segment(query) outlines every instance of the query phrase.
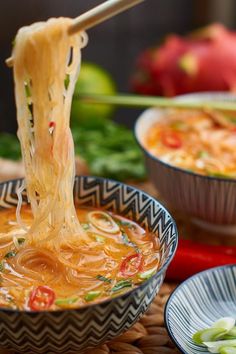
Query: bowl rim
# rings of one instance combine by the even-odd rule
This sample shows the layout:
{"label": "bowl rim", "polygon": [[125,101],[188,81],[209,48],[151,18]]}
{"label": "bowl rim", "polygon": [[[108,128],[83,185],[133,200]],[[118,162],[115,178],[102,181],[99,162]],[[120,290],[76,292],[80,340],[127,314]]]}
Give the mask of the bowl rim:
{"label": "bowl rim", "polygon": [[169,322],[169,310],[172,302],[178,292],[181,291],[182,287],[188,285],[193,279],[201,277],[208,273],[212,273],[217,270],[225,269],[230,268],[236,268],[236,263],[231,263],[233,264],[222,265],[215,267],[210,268],[197,273],[187,279],[178,285],[171,294],[165,306],[164,313],[164,323],[168,334],[178,349],[184,354],[190,354],[184,350],[181,345],[178,341],[172,330],[171,326]]}
{"label": "bowl rim", "polygon": [[[105,181],[117,183],[120,185],[127,186],[141,193],[154,202],[159,204],[162,209],[165,213],[169,215],[173,225],[175,234],[175,242],[174,249],[170,257],[164,266],[162,266],[156,273],[136,287],[124,293],[104,300],[99,302],[88,304],[82,306],[77,308],[38,311],[26,310],[12,309],[0,307],[0,312],[7,313],[11,313],[23,314],[31,316],[47,314],[58,314],[66,312],[81,312],[89,308],[93,308],[97,306],[107,304],[113,301],[118,300],[127,296],[131,296],[138,289],[143,290],[147,285],[153,278],[157,278],[163,274],[166,270],[170,264],[174,257],[177,250],[178,244],[178,238],[179,238],[177,226],[175,220],[172,215],[162,203],[157,199],[151,196],[147,193],[138,188],[116,180],[108,178],[95,176],[75,175],[75,179],[81,179],[90,178],[102,181]],[[0,182],[0,187],[5,184],[11,182],[23,181],[25,178],[14,178],[16,179],[7,180]]]}
{"label": "bowl rim", "polygon": [[[193,171],[187,170],[183,168],[172,165],[165,162],[159,158],[149,152],[143,145],[139,136],[138,129],[138,124],[139,126],[141,120],[144,119],[144,116],[147,112],[151,112],[150,113],[155,111],[164,112],[165,110],[164,108],[152,107],[143,111],[136,119],[133,131],[135,139],[141,149],[144,153],[146,155],[150,158],[156,162],[160,163],[162,165],[167,168],[172,169],[178,172],[195,177],[197,177],[203,179],[212,181],[236,183],[236,178],[224,177],[220,177],[204,175],[201,174]],[[176,96],[176,99],[182,97],[180,96]],[[188,95],[184,96],[187,97]]]}

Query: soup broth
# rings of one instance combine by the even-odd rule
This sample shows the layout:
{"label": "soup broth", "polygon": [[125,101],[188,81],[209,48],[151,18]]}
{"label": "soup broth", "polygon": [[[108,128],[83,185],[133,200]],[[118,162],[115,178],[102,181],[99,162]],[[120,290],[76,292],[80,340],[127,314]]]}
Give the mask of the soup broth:
{"label": "soup broth", "polygon": [[39,243],[36,247],[27,243],[27,231],[30,227],[32,222],[32,214],[30,206],[23,206],[21,213],[25,229],[19,228],[15,215],[15,209],[7,209],[0,212],[0,280],[1,284],[0,301],[0,306],[13,309],[40,311],[41,310],[54,310],[66,308],[76,308],[91,303],[98,302],[130,290],[151,276],[157,271],[160,260],[160,249],[157,235],[148,232],[136,223],[120,216],[96,209],[77,208],[76,212],[81,226],[86,232],[90,242],[88,247],[87,243],[82,244],[78,242],[78,247],[72,249],[65,244],[57,254],[45,248]]}
{"label": "soup broth", "polygon": [[210,111],[209,112],[195,111],[176,111],[174,110],[166,113],[165,118],[160,121],[153,124],[149,129],[144,140],[144,144],[149,152],[164,162],[191,171],[204,175],[229,178],[236,178],[236,119],[233,117],[228,117],[222,113]]}

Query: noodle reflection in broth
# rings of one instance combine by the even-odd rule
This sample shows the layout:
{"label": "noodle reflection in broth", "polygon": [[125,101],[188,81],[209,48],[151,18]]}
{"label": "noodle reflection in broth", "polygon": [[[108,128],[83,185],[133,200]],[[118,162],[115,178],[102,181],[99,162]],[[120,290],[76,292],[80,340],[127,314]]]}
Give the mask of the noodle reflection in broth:
{"label": "noodle reflection in broth", "polygon": [[[11,209],[2,211],[0,225],[0,257],[1,287],[0,296],[1,306],[30,310],[51,310],[62,308],[78,307],[92,301],[99,301],[132,288],[156,272],[159,262],[159,243],[155,236],[130,220],[100,210],[75,208],[73,198],[73,188],[75,173],[74,150],[73,141],[69,123],[72,97],[79,70],[81,57],[81,49],[88,41],[85,33],[69,36],[68,28],[73,20],[65,18],[60,18],[38,23],[20,29],[17,35],[13,52],[15,92],[17,110],[18,132],[26,174],[25,183],[19,191],[19,201],[15,217],[15,210]],[[26,188],[30,206],[22,206],[21,192]]]}

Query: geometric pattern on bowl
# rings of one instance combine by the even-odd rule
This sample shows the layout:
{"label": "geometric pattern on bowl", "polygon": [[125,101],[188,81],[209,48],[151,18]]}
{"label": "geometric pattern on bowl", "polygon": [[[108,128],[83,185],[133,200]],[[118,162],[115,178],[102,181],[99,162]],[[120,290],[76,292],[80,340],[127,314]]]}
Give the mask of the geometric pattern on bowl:
{"label": "geometric pattern on bowl", "polygon": [[192,339],[192,335],[198,330],[210,327],[217,319],[224,317],[231,317],[236,318],[236,265],[230,265],[213,268],[200,273],[190,278],[180,285],[171,295],[166,305],[165,312],[165,321],[168,332],[170,336],[182,353],[189,354],[209,353],[206,348],[196,345]]}
{"label": "geometric pattern on bowl", "polygon": [[[162,252],[161,268],[155,275],[136,288],[122,295],[110,299],[100,303],[82,307],[78,309],[38,312],[20,311],[5,309],[0,309],[0,347],[24,353],[71,353],[99,345],[115,337],[133,325],[147,309],[158,292],[163,282],[166,270],[175,253],[177,245],[177,229],[174,221],[166,209],[157,201],[143,192],[119,182],[95,177],[80,177],[76,176],[74,190],[74,198],[77,205],[98,207],[127,217],[146,227],[151,231],[159,235]],[[17,204],[17,191],[22,184],[23,180],[8,181],[0,184],[0,208],[8,208]],[[23,201],[27,203],[26,195],[23,195]]]}

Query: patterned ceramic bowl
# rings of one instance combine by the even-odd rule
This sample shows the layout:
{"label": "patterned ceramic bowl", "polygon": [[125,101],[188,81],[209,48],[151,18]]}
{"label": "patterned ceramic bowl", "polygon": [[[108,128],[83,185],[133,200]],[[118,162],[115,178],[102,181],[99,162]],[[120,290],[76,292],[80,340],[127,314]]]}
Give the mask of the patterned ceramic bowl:
{"label": "patterned ceramic bowl", "polygon": [[197,346],[192,340],[192,335],[198,330],[210,327],[217,319],[224,317],[231,317],[236,318],[236,303],[235,299],[236,289],[236,265],[230,265],[213,268],[198,274],[190,278],[180,285],[171,295],[166,305],[165,312],[165,322],[169,334],[182,353],[187,354],[193,354],[208,353],[207,349]]}
{"label": "patterned ceramic bowl", "polygon": [[[148,173],[151,180],[165,200],[172,205],[174,209],[190,216],[193,222],[206,229],[220,233],[236,235],[236,180],[231,179],[205,176],[172,166],[160,160],[148,152],[144,146],[144,138],[148,130],[154,123],[163,119],[163,110],[156,108],[152,108],[143,112],[136,122],[135,129],[135,136],[140,146],[144,152]],[[231,94],[223,93],[204,93],[200,94],[191,94],[177,97],[178,101],[182,99],[192,101],[207,101],[211,100],[236,101],[236,96]]]}
{"label": "patterned ceramic bowl", "polygon": [[[76,177],[74,189],[74,197],[77,205],[99,207],[127,217],[139,223],[153,232],[159,235],[161,247],[161,268],[155,275],[138,287],[129,292],[101,303],[88,306],[75,310],[64,310],[52,312],[31,312],[0,309],[0,347],[11,349],[18,352],[29,353],[70,353],[99,345],[115,337],[134,324],[147,309],[161,287],[168,266],[174,255],[177,245],[177,232],[175,222],[165,208],[157,201],[143,192],[119,182],[95,177]],[[8,208],[17,204],[17,197],[16,192],[22,184],[22,179],[0,183],[0,208]]]}

